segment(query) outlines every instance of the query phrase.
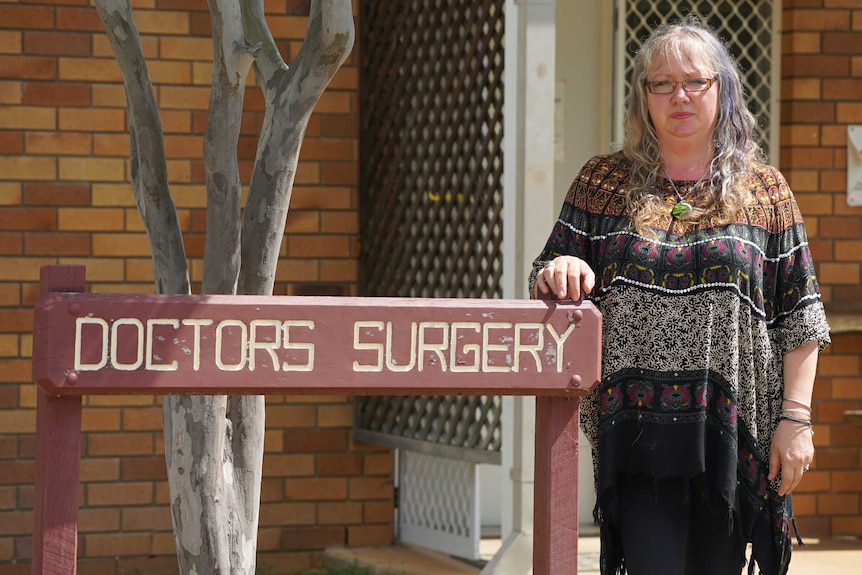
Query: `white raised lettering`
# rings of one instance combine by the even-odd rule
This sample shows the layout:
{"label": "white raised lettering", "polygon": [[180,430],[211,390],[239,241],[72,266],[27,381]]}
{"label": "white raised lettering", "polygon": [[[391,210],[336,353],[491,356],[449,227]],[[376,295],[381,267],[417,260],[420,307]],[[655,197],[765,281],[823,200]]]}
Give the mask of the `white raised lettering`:
{"label": "white raised lettering", "polygon": [[213,320],[209,319],[183,319],[181,323],[185,326],[193,326],[194,331],[193,348],[193,371],[199,371],[200,367],[200,330],[202,326],[208,326],[213,324]]}
{"label": "white raised lettering", "polygon": [[[424,371],[425,363],[425,352],[431,352],[439,359],[441,371],[447,372],[447,363],[444,351],[449,347],[449,324],[446,322],[419,322],[419,341],[417,353],[419,360],[419,365],[418,369],[420,372]],[[439,329],[442,333],[442,341],[439,343],[428,343],[426,339],[426,330]],[[429,363],[433,365],[433,358]]]}
{"label": "white raised lettering", "polygon": [[[515,330],[514,353],[514,363],[512,371],[516,372],[520,372],[520,357],[521,353],[529,353],[534,359],[538,373],[542,373],[542,363],[539,356],[539,352],[544,348],[544,324],[540,323],[515,323]],[[537,340],[535,344],[530,345],[523,342],[522,331],[535,331]]]}
{"label": "white raised lettering", "polygon": [[547,324],[547,328],[556,344],[556,348],[557,372],[560,373],[563,369],[563,351],[565,342],[574,330],[575,328],[575,323],[569,325],[566,331],[560,336],[551,324]]}
{"label": "white raised lettering", "polygon": [[[279,359],[275,350],[281,347],[281,343],[282,323],[277,320],[257,319],[251,321],[250,324],[248,367],[249,371],[254,371],[256,366],[256,350],[264,350],[269,354],[271,361],[271,365],[275,371],[279,371]],[[273,328],[273,337],[268,341],[258,341],[258,329],[266,327]]]}
{"label": "white raised lettering", "polygon": [[393,330],[391,320],[386,325],[386,339],[385,358],[386,368],[393,372],[407,372],[415,368],[416,359],[417,322],[411,322],[411,332],[409,352],[409,362],[405,365],[398,365],[392,357],[392,334]]}
{"label": "white raised lettering", "polygon": [[[132,371],[137,369],[144,363],[144,342],[145,340],[143,323],[138,318],[121,318],[114,321],[111,330],[111,362],[114,368],[123,371]],[[135,361],[131,363],[121,363],[118,358],[119,327],[129,325],[135,327],[137,332],[137,340]]]}
{"label": "white raised lettering", "polygon": [[353,363],[353,371],[358,372],[382,372],[383,368],[385,351],[383,343],[367,342],[360,342],[360,332],[364,329],[376,329],[379,331],[384,331],[384,325],[382,321],[356,321],[354,324],[354,336],[353,341],[355,350],[363,350],[376,351],[377,355],[377,364],[360,364],[356,359]]}
{"label": "white raised lettering", "polygon": [[154,326],[159,325],[165,325],[173,327],[175,329],[179,328],[179,319],[148,319],[146,329],[146,362],[145,369],[155,371],[176,371],[178,368],[178,362],[175,360],[168,364],[163,364],[155,363],[153,355],[153,338]]}
{"label": "white raised lettering", "polygon": [[285,361],[282,366],[283,371],[294,371],[309,372],[314,370],[315,347],[313,343],[299,342],[290,342],[290,327],[304,327],[312,330],[316,327],[314,321],[308,320],[288,320],[283,323],[284,342],[283,347],[289,350],[306,350],[308,358],[306,364],[292,365]]}
{"label": "white raised lettering", "polygon": [[[248,336],[248,329],[245,323],[239,320],[223,320],[218,325],[216,329],[215,360],[216,366],[223,371],[239,371],[243,369],[247,362]],[[241,340],[239,347],[240,359],[236,364],[224,363],[222,359],[224,338],[223,333],[225,329],[232,327],[239,327]]]}
{"label": "white raised lettering", "polygon": [[[76,317],[75,354],[74,366],[76,371],[96,371],[106,367],[108,360],[109,334],[109,327],[107,322],[103,318],[87,317]],[[83,326],[87,324],[101,326],[101,359],[96,363],[83,363],[81,356],[81,346]]]}
{"label": "white raised lettering", "polygon": [[508,372],[513,370],[509,365],[491,365],[489,353],[495,351],[505,352],[509,350],[508,344],[490,344],[490,330],[495,329],[511,329],[513,324],[506,322],[488,322],[483,324],[482,335],[482,345],[483,349],[482,356],[482,372]]}
{"label": "white raised lettering", "polygon": [[[480,370],[480,359],[481,347],[478,343],[465,344],[459,348],[458,343],[458,339],[464,336],[457,335],[459,330],[472,330],[477,334],[481,333],[481,324],[477,322],[454,322],[451,326],[450,372],[463,372],[478,373]],[[472,354],[473,364],[462,364],[457,361],[457,357],[459,350],[462,354],[462,360],[465,361],[468,354]]]}

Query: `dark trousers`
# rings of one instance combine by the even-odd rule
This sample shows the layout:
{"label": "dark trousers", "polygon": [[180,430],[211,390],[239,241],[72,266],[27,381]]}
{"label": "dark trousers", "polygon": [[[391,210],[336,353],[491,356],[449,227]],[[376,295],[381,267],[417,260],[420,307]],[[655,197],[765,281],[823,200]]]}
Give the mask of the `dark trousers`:
{"label": "dark trousers", "polygon": [[729,534],[727,512],[707,503],[695,501],[687,481],[676,478],[657,480],[641,476],[620,479],[619,492],[620,527],[625,564],[629,575],[740,575],[745,563],[745,542],[736,524]]}

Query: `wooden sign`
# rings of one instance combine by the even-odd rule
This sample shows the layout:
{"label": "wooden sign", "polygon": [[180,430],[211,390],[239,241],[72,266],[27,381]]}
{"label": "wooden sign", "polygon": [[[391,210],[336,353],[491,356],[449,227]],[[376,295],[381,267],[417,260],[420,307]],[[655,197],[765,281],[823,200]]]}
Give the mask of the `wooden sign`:
{"label": "wooden sign", "polygon": [[132,394],[256,394],[273,393],[409,395],[413,394],[536,395],[533,573],[537,575],[572,575],[577,573],[578,519],[578,436],[579,398],[593,388],[600,378],[601,316],[591,304],[547,301],[434,299],[134,295],[86,294],[84,267],[55,265],[41,268],[42,298],[35,308],[33,376],[40,388],[37,398],[37,436],[32,575],[75,575],[77,558],[77,512],[83,395]]}
{"label": "wooden sign", "polygon": [[385,387],[388,394],[455,394],[584,395],[598,380],[601,315],[590,303],[510,300],[256,296],[189,296],[50,293],[39,302],[35,311],[33,377],[46,392],[59,394],[120,393],[188,393],[191,380],[194,393],[228,394],[281,392],[318,393],[368,394]]}

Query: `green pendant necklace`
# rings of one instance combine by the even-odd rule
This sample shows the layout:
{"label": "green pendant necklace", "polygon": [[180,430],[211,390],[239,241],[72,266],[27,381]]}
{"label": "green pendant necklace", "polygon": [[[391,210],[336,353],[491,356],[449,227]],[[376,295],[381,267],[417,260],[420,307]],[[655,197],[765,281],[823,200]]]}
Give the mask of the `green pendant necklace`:
{"label": "green pendant necklace", "polygon": [[685,220],[691,215],[693,208],[691,204],[686,201],[687,196],[696,189],[699,184],[703,181],[705,175],[700,178],[688,191],[685,196],[682,195],[672,179],[670,177],[665,169],[665,177],[670,184],[677,197],[677,202],[673,207],[671,211],[672,216],[678,220]]}

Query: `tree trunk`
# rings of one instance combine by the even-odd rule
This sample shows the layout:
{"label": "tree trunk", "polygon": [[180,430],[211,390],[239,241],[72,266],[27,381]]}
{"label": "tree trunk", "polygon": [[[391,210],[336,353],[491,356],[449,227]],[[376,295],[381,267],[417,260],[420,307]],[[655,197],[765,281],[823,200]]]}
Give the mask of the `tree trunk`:
{"label": "tree trunk", "polygon": [[[271,295],[301,143],[315,103],[353,47],[354,31],[351,0],[312,0],[307,37],[292,70],[284,63],[266,24],[262,0],[209,0],[214,46],[213,81],[204,146],[207,193],[207,225],[203,293]],[[163,413],[166,459],[177,554],[181,573],[252,575],[255,569],[264,432],[264,398],[260,396],[165,396]],[[162,130],[135,22],[128,0],[95,0],[122,72],[129,106],[133,190],[153,250],[154,274],[157,293],[189,293],[188,273],[179,224],[168,186]],[[266,99],[265,117],[244,219],[240,215],[241,185],[236,154],[247,75],[253,62]]]}

